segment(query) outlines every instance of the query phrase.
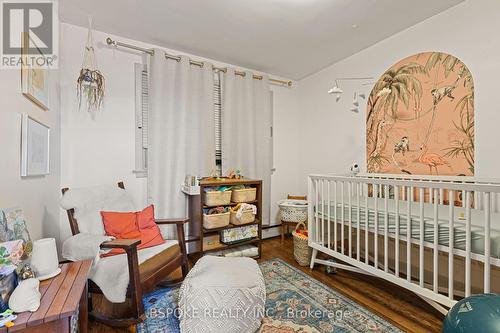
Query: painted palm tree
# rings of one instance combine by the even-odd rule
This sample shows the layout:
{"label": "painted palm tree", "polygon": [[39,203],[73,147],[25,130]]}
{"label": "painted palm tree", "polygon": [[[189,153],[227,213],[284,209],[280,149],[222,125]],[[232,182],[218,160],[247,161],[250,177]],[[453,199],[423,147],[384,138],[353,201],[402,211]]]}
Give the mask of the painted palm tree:
{"label": "painted palm tree", "polygon": [[[454,83],[453,88],[457,87],[462,80],[463,86],[469,88],[470,93],[462,97],[455,106],[455,110],[460,112],[460,123],[454,123],[456,129],[464,134],[464,139],[458,140],[454,140],[449,148],[445,149],[446,153],[445,156],[453,158],[463,156],[469,165],[469,170],[474,174],[474,122],[473,118],[474,102],[474,87],[472,75],[463,62],[456,57],[438,52],[434,52],[428,59],[425,67],[428,72],[437,66],[435,77],[435,88],[436,88],[440,65],[443,69],[445,78],[447,78],[458,66],[457,77]],[[437,103],[433,104],[433,115],[427,131],[422,147],[427,145],[434,122],[437,109]]]}
{"label": "painted palm tree", "polygon": [[419,79],[414,74],[427,74],[425,67],[417,63],[410,63],[401,66],[397,69],[391,69],[385,72],[377,82],[374,87],[370,95],[368,103],[369,109],[367,117],[367,122],[369,121],[374,111],[384,110],[385,115],[389,110],[393,119],[397,119],[397,112],[399,100],[403,102],[407,109],[411,100],[413,97],[415,108],[418,108],[422,94],[422,86]]}
{"label": "painted palm tree", "polygon": [[[457,58],[451,55],[438,52],[434,52],[429,57],[426,63],[425,68],[426,72],[428,73],[436,67],[434,82],[434,88],[432,91],[434,103],[433,101],[432,117],[427,130],[425,138],[421,146],[427,145],[435,120],[438,104],[444,96],[438,91],[444,89],[448,92],[448,96],[452,98],[451,92],[455,89],[461,79],[464,79],[464,87],[467,82],[472,82],[472,78],[470,73],[466,66]],[[460,68],[457,78],[452,86],[438,88],[438,78],[441,66],[443,68],[445,79],[453,72],[458,64]]]}
{"label": "painted palm tree", "polygon": [[[415,74],[426,74],[425,67],[417,63],[408,63],[396,69],[391,69],[385,72],[377,82],[372,90],[368,100],[368,111],[366,125],[367,123],[368,133],[373,133],[374,123],[377,122],[377,129],[382,121],[394,120],[398,118],[397,113],[399,102],[402,102],[408,110],[411,100],[413,100],[415,112],[420,106],[420,100],[422,96],[422,86],[420,81]],[[368,137],[368,145],[372,147],[369,157],[368,165],[379,165],[380,152],[378,151],[378,147],[384,147],[385,143],[378,142],[380,138],[384,141],[387,136],[380,136],[375,133]],[[379,114],[383,109],[383,117],[374,120],[374,114]]]}
{"label": "painted palm tree", "polygon": [[470,88],[469,93],[461,98],[455,107],[455,111],[460,111],[460,122],[454,124],[458,131],[464,134],[464,138],[459,140],[454,140],[449,148],[445,149],[446,153],[445,156],[454,158],[463,156],[469,165],[469,169],[473,175],[474,171],[475,156],[474,152],[475,148],[474,143],[474,119],[473,115],[474,109],[474,86],[471,73],[462,63],[458,74],[457,83],[458,84],[460,80],[463,80],[463,85]]}

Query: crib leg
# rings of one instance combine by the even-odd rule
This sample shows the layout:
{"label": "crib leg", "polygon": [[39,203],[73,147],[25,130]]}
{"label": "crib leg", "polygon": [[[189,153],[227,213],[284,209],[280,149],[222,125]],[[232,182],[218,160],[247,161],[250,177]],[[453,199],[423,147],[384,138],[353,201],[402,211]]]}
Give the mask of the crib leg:
{"label": "crib leg", "polygon": [[317,249],[313,249],[312,254],[310,265],[310,267],[311,271],[314,267],[315,262],[317,255],[318,250]]}

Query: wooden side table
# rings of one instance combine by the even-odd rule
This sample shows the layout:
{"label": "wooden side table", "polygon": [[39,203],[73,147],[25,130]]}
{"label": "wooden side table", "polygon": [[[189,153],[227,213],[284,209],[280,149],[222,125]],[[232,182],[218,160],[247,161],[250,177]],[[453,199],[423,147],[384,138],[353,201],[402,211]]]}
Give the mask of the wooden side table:
{"label": "wooden side table", "polygon": [[14,323],[15,325],[9,328],[0,328],[0,332],[28,332],[32,333],[45,332],[72,332],[72,318],[78,314],[79,332],[87,332],[88,316],[87,287],[87,279],[92,264],[92,260],[84,260],[86,261],[71,262],[60,265],[61,273],[56,277],[40,282],[41,303],[39,309],[35,312],[26,312],[20,313]]}

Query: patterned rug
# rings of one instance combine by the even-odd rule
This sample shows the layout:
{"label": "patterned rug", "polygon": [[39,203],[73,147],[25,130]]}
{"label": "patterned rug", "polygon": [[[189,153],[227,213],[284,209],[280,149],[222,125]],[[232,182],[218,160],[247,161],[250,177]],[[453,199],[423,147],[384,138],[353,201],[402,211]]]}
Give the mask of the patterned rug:
{"label": "patterned rug", "polygon": [[[383,319],[332,289],[283,261],[279,259],[272,259],[259,264],[265,279],[267,296],[266,307],[266,316],[261,329],[261,333],[282,333],[301,332],[305,333],[332,332],[338,333],[351,332],[403,332]],[[144,323],[137,325],[137,332],[150,333],[165,332],[180,333],[178,317],[176,312],[178,289],[161,289],[147,295],[143,298],[147,318]]]}

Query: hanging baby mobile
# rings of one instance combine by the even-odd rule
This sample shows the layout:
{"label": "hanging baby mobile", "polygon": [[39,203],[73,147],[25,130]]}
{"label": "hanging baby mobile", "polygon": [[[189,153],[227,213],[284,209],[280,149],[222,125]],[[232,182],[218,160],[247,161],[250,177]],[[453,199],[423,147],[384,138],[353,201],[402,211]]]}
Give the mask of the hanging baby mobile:
{"label": "hanging baby mobile", "polygon": [[92,29],[92,19],[89,17],[89,25],[87,42],[85,47],[83,61],[79,76],[77,80],[77,94],[79,105],[79,109],[81,109],[83,103],[87,111],[97,111],[102,105],[104,97],[105,87],[105,79],[101,72],[97,68]]}

